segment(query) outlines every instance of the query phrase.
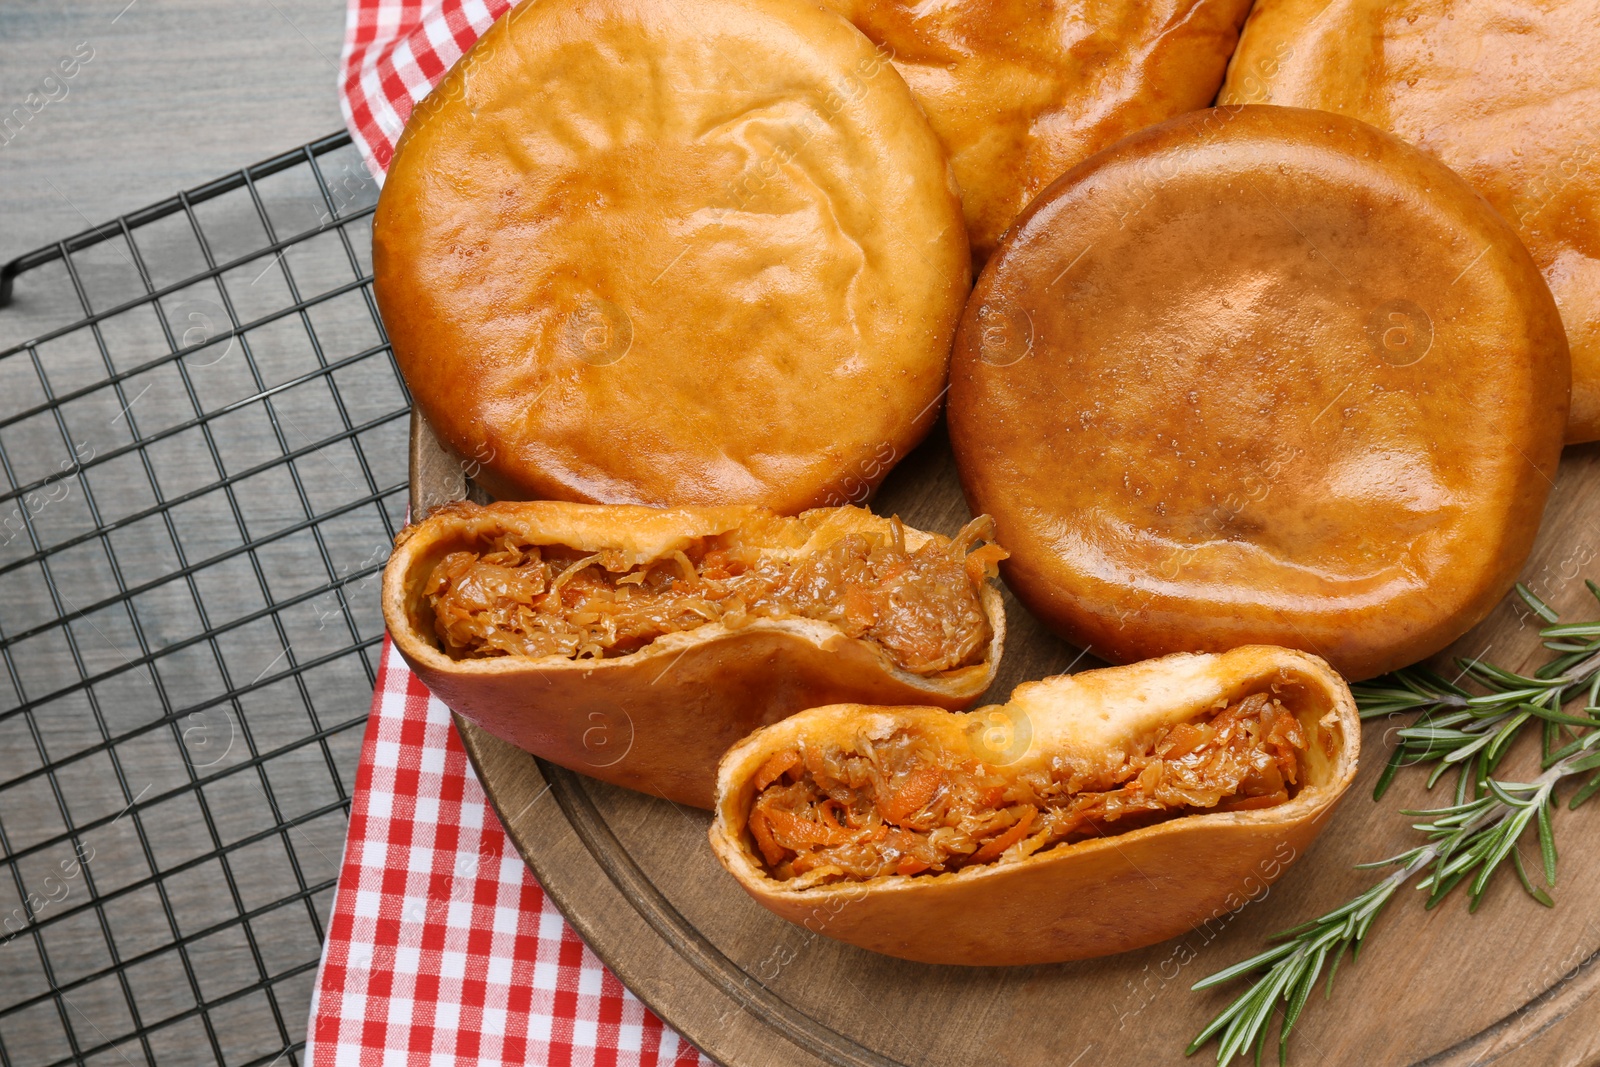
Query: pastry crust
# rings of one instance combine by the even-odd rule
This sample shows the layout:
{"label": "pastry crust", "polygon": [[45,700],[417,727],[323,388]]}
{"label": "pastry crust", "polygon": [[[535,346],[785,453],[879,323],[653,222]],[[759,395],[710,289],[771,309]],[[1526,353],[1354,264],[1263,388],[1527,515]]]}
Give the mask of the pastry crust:
{"label": "pastry crust", "polygon": [[1530,550],[1559,459],[1568,398],[1568,353],[1557,310],[1530,256],[1506,222],[1444,165],[1390,135],[1346,117],[1301,109],[1247,106],[1193,113],[1134,135],[1072,170],[1033,203],[981,277],[962,322],[952,374],[948,425],[970,506],[995,517],[997,537],[1011,554],[1001,573],[1022,601],[1060,634],[1117,663],[1178,651],[1217,651],[1252,642],[1315,651],[1351,680],[1379,674],[1438,652],[1485,615],[1508,589]]}
{"label": "pastry crust", "polygon": [[1493,0],[1426,0],[1396,4],[1373,0],[1262,0],[1254,6],[1218,101],[1222,103],[1269,103],[1339,112],[1389,130],[1439,159],[1460,174],[1510,222],[1544,273],[1564,320],[1573,366],[1568,443],[1600,439],[1600,122],[1600,4],[1592,0],[1537,0],[1513,6]]}
{"label": "pastry crust", "polygon": [[[858,508],[818,509],[790,519],[755,507],[680,509],[529,502],[449,505],[403,531],[385,569],[382,597],[384,619],[395,646],[423,683],[454,711],[503,740],[580,773],[698,807],[711,807],[717,761],[728,747],[755,729],[804,708],[842,700],[927,703],[950,708],[966,707],[991,684],[1003,649],[1005,622],[999,592],[986,581],[978,594],[991,632],[982,662],[925,676],[901,670],[880,645],[849,636],[828,622],[798,617],[758,618],[733,628],[720,621],[660,637],[630,654],[598,659],[509,656],[455,659],[442,652],[423,590],[437,563],[451,552],[479,548],[508,533],[532,545],[559,545],[585,552],[612,550],[633,566],[673,555],[699,538],[740,530],[746,544],[758,544],[775,556],[801,557],[854,532],[890,537],[890,521]],[[903,527],[906,546],[913,551],[936,536]]]}
{"label": "pastry crust", "polygon": [[[1318,658],[1281,648],[1251,646],[1218,655],[1176,655],[1137,664],[1024,683],[1005,706],[954,714],[934,708],[840,705],[809,710],[758,732],[731,750],[721,762],[711,844],[721,863],[760,904],[793,923],[870,950],[923,962],[974,965],[1012,965],[1057,962],[1110,954],[1148,945],[1221,917],[1275,879],[1310,843],[1355,775],[1361,728],[1347,685]],[[853,744],[859,734],[875,739],[912,724],[953,753],[982,760],[971,725],[996,711],[1031,724],[1030,745],[1014,766],[1049,763],[1050,758],[1099,753],[1159,726],[1185,721],[1215,704],[1269,688],[1296,714],[1311,740],[1302,756],[1303,783],[1291,800],[1271,808],[1187,815],[1109,836],[1056,845],[1028,856],[937,874],[897,875],[793,889],[768,875],[746,825],[758,771],[769,758],[803,740],[806,745]]]}
{"label": "pastry crust", "polygon": [[938,415],[954,327],[970,283],[970,263],[957,194],[942,149],[901,78],[839,15],[798,0],[542,0],[522,4],[494,25],[418,107],[399,142],[374,218],[374,290],[398,362],[416,401],[444,443],[482,468],[477,478],[494,496],[643,504],[762,504],[784,512],[859,500],[924,434]]}
{"label": "pastry crust", "polygon": [[889,52],[947,149],[959,185],[976,264],[981,265],[993,251],[1005,229],[1035,195],[1067,169],[1131,132],[1213,102],[1250,0],[1161,0],[1155,3],[1040,3],[1035,0],[991,0],[933,5],[905,0],[826,0],[873,41]]}

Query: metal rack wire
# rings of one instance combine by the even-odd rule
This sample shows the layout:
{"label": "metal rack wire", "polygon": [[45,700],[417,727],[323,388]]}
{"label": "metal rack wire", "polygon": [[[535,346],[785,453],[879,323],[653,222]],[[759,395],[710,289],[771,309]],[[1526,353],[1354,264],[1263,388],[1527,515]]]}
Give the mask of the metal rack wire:
{"label": "metal rack wire", "polygon": [[16,259],[0,275],[0,395],[0,735],[0,1064],[133,1063],[298,1064],[312,983],[329,910],[382,630],[375,583],[405,510],[407,393],[391,358],[370,289],[370,217],[377,189],[344,134],[311,143]]}

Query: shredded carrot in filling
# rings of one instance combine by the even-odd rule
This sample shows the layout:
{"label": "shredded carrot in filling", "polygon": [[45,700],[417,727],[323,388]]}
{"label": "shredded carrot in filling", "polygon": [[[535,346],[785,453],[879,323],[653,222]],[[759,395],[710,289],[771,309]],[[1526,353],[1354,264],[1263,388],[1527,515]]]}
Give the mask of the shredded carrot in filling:
{"label": "shredded carrot in filling", "polygon": [[1142,742],[1093,762],[1057,756],[1028,770],[999,769],[951,754],[909,728],[876,742],[859,735],[852,750],[801,746],[771,755],[755,776],[757,795],[746,824],[772,876],[800,888],[820,883],[956,870],[970,865],[1018,860],[1058,843],[1114,834],[1183,814],[1268,807],[1286,802],[1296,789],[1307,735],[1299,719],[1272,695],[1257,692],[1198,719],[1161,729]]}
{"label": "shredded carrot in filling", "polygon": [[455,658],[506,656],[600,658],[630,654],[663,635],[719,622],[733,628],[759,618],[800,617],[833,623],[849,636],[877,642],[904,671],[928,675],[982,660],[991,635],[978,593],[1005,553],[996,545],[973,546],[990,535],[991,522],[985,516],[969,523],[953,541],[935,537],[914,551],[907,549],[898,519],[887,537],[851,534],[818,551],[792,558],[740,542],[737,533],[698,539],[687,550],[635,566],[615,551],[584,553],[562,546],[534,546],[506,535],[482,552],[458,551],[445,556],[435,567],[424,589],[444,651]]}

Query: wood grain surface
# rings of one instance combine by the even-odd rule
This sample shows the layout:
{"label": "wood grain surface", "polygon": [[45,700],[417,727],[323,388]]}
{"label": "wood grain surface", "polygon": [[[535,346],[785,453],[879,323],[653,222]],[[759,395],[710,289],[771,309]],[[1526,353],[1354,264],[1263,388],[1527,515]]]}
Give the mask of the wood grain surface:
{"label": "wood grain surface", "polygon": [[[341,0],[227,0],[5,0],[0,5],[0,123],[37,91],[46,103],[22,124],[0,125],[0,262],[343,127],[335,91],[345,8]],[[82,44],[93,56],[55,89],[44,80]]]}
{"label": "wood grain surface", "polygon": [[[459,720],[471,757],[512,836],[545,887],[594,949],[634,991],[699,1047],[728,1067],[810,1064],[996,1064],[1018,1067],[1206,1062],[1215,1046],[1189,1061],[1181,1053],[1194,1033],[1243,987],[1194,994],[1193,981],[1259,950],[1266,936],[1337,905],[1376,879],[1352,865],[1388,856],[1417,843],[1399,809],[1447,802],[1423,789],[1423,772],[1404,773],[1380,804],[1369,797],[1400,719],[1367,723],[1361,774],[1324,835],[1280,882],[1235,913],[1216,917],[1187,935],[1137,952],[1084,963],[1007,969],[932,967],[876,956],[787,924],[752,903],[712,859],[705,838],[709,815],[618,789],[542,763]],[[1474,916],[1460,893],[1431,913],[1406,889],[1380,920],[1360,961],[1344,965],[1331,1001],[1315,997],[1294,1033],[1293,1064],[1574,1066],[1600,1063],[1600,906],[1591,890],[1600,876],[1600,812],[1589,808],[1557,815],[1562,864],[1554,911],[1537,906],[1509,876],[1500,877]],[[1597,611],[1581,579],[1600,570],[1600,447],[1569,448],[1524,580],[1557,609],[1585,619]],[[941,428],[893,473],[873,506],[922,528],[951,533],[968,517]],[[1093,663],[1046,632],[1008,595],[1010,633],[1002,670],[987,699],[1002,699],[1017,682]],[[1513,669],[1542,661],[1535,630],[1508,601],[1449,652],[1490,658]],[[459,465],[413,417],[413,507],[426,507],[470,490]],[[1537,753],[1523,750],[1505,763],[1504,774],[1517,779]]]}

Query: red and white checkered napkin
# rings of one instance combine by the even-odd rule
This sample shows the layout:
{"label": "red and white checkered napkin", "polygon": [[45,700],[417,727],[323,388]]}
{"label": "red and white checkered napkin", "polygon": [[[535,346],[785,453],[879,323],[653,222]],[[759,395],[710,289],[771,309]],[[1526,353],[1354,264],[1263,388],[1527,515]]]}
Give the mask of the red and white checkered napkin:
{"label": "red and white checkered napkin", "polygon": [[536,882],[485,799],[445,706],[416,679],[386,639],[361,756],[339,884],[312,1004],[305,1062],[315,1067],[566,1065],[709,1067],[709,1062],[640,1003],[578,938]]}
{"label": "red and white checkered napkin", "polygon": [[392,157],[395,144],[412,109],[490,25],[512,6],[512,0],[348,0],[346,33],[342,57],[340,101],[345,121],[372,174],[381,178]]}

